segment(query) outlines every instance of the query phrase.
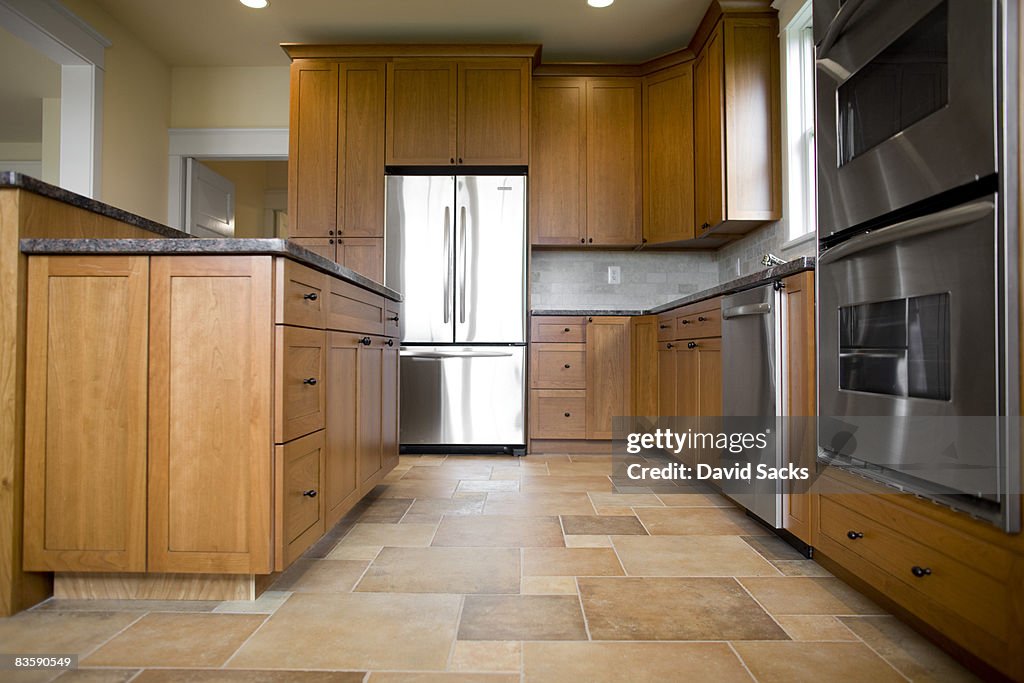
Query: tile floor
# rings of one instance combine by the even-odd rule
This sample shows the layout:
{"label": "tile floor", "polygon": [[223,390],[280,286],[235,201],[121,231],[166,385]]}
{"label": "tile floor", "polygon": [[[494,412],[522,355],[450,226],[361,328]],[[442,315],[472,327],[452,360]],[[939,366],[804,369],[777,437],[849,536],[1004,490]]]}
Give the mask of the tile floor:
{"label": "tile floor", "polygon": [[0,623],[0,652],[79,653],[82,667],[76,672],[0,672],[0,680],[113,682],[252,681],[481,683],[600,681],[960,681],[974,678],[937,648],[765,530],[714,493],[693,489],[671,494],[613,491],[608,456],[529,456],[525,458],[442,456],[403,457],[396,471],[255,602],[51,601]]}

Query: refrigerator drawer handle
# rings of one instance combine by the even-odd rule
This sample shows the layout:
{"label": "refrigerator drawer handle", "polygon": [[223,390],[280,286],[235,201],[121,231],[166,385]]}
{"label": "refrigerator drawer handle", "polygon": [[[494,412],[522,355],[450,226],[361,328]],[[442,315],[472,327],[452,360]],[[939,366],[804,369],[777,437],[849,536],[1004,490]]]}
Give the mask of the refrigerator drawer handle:
{"label": "refrigerator drawer handle", "polygon": [[442,306],[444,323],[449,323],[449,314],[450,308],[449,303],[451,296],[451,269],[449,265],[451,261],[451,220],[450,207],[446,206],[444,210],[444,221],[443,244],[444,253],[445,275],[443,287],[443,299]]}
{"label": "refrigerator drawer handle", "polygon": [[769,315],[772,311],[772,305],[769,303],[759,303],[757,304],[750,304],[731,307],[723,310],[722,315],[722,319],[729,319],[739,317],[759,315]]}

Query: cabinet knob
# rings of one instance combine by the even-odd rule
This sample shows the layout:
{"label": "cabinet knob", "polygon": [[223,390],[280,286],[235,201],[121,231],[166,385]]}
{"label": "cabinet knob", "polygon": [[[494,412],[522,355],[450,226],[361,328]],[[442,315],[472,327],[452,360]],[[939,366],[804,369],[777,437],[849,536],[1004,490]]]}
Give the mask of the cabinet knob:
{"label": "cabinet knob", "polygon": [[372,341],[370,337],[364,337],[359,340],[359,343],[365,346],[369,346],[370,345]]}
{"label": "cabinet knob", "polygon": [[688,319],[684,319],[680,321],[681,326],[682,325],[687,325],[691,323],[692,322]]}
{"label": "cabinet knob", "polygon": [[588,322],[591,323],[593,322],[593,318],[592,317],[588,317]]}
{"label": "cabinet knob", "polygon": [[687,343],[687,348],[692,349],[697,348],[698,344],[692,341]]}
{"label": "cabinet knob", "polygon": [[864,534],[856,531],[851,530],[846,533],[848,539],[853,540],[857,540],[863,538]]}
{"label": "cabinet knob", "polygon": [[568,333],[572,330],[568,327],[567,327],[563,330],[564,333]]}
{"label": "cabinet knob", "polygon": [[333,236],[335,234],[334,230],[329,230],[329,235]]}
{"label": "cabinet knob", "polygon": [[461,164],[463,163],[463,159],[461,158],[462,157],[458,158],[458,163]]}
{"label": "cabinet knob", "polygon": [[398,322],[399,320],[399,316],[397,315],[392,316],[388,317],[388,320],[394,322]]}
{"label": "cabinet knob", "polygon": [[581,238],[580,241],[581,243],[585,243],[587,241],[583,238]]}
{"label": "cabinet knob", "polygon": [[563,416],[567,418],[572,416],[571,415],[569,412],[565,412]]}
{"label": "cabinet knob", "polygon": [[311,489],[303,492],[302,495],[306,497],[313,498],[317,497],[317,492],[315,489]]}
{"label": "cabinet knob", "polygon": [[329,239],[329,244],[333,245],[335,242],[335,240],[333,239]]}
{"label": "cabinet knob", "polygon": [[702,224],[701,228],[705,230],[707,230],[710,226],[710,224],[706,222]]}
{"label": "cabinet knob", "polygon": [[454,158],[450,158],[450,163],[453,164],[455,163],[455,158],[453,157]]}
{"label": "cabinet knob", "polygon": [[589,243],[593,243],[593,238],[592,237],[587,239]]}
{"label": "cabinet knob", "polygon": [[669,329],[670,326],[665,324],[659,324],[659,329]]}
{"label": "cabinet knob", "polygon": [[394,340],[389,338],[388,340],[387,338],[386,344],[387,346],[392,347],[394,346]]}
{"label": "cabinet knob", "polygon": [[708,321],[708,318],[702,316],[698,316],[697,320],[699,321],[697,322],[704,322]]}
{"label": "cabinet knob", "polygon": [[666,347],[667,349],[671,349],[674,348],[674,344],[670,343],[667,343]]}
{"label": "cabinet knob", "polygon": [[304,295],[303,299],[311,301],[316,301],[318,298],[318,294],[314,292],[311,292]]}
{"label": "cabinet knob", "polygon": [[312,386],[317,384],[317,380],[315,377],[311,377],[303,380],[303,384]]}
{"label": "cabinet knob", "polygon": [[923,578],[927,576],[931,575],[932,571],[930,568],[917,566],[914,566],[910,569],[913,575],[918,578]]}
{"label": "cabinet knob", "polygon": [[570,369],[571,365],[569,364],[564,364],[564,368],[566,369]]}

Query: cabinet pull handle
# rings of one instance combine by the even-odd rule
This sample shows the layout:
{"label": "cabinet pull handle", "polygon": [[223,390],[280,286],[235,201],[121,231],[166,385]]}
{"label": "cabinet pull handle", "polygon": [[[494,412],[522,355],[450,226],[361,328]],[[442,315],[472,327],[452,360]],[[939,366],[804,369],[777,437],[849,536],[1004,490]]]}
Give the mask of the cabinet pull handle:
{"label": "cabinet pull handle", "polygon": [[568,412],[565,412],[564,415],[564,417],[568,418],[569,417],[572,415]]}
{"label": "cabinet pull handle", "polygon": [[372,341],[370,337],[364,337],[360,339],[358,343],[359,343],[365,346],[369,346],[370,345]]}
{"label": "cabinet pull handle", "polygon": [[313,498],[317,497],[317,492],[315,489],[311,489],[303,492],[302,495],[306,497]]}
{"label": "cabinet pull handle", "polygon": [[303,380],[303,384],[312,386],[317,384],[317,380],[315,377],[311,377]]}
{"label": "cabinet pull handle", "polygon": [[314,292],[311,292],[304,295],[303,299],[311,301],[316,301],[318,298],[318,294]]}
{"label": "cabinet pull handle", "polygon": [[687,343],[687,348],[692,349],[697,348],[698,344],[692,341]]}
{"label": "cabinet pull handle", "polygon": [[566,369],[570,369],[571,365],[569,364],[564,364],[564,368]]}
{"label": "cabinet pull handle", "polygon": [[394,346],[394,340],[392,339],[387,339],[387,341],[385,342],[387,346],[392,347]]}
{"label": "cabinet pull handle", "polygon": [[670,326],[665,324],[659,324],[659,329],[669,329]]}
{"label": "cabinet pull handle", "polygon": [[398,322],[399,320],[399,316],[397,315],[393,315],[395,316],[388,317],[388,320],[394,322]]}
{"label": "cabinet pull handle", "polygon": [[848,539],[853,540],[857,540],[863,538],[864,534],[856,531],[851,530],[846,533]]}
{"label": "cabinet pull handle", "polygon": [[911,569],[911,573],[918,578],[923,578],[927,576],[931,575],[932,571],[930,568],[917,566],[913,566]]}

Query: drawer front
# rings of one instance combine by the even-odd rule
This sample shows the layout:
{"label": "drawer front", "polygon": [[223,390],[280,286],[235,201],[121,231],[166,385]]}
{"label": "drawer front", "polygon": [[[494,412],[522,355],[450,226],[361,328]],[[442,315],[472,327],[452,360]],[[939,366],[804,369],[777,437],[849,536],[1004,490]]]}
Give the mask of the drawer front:
{"label": "drawer front", "polygon": [[687,338],[708,338],[721,336],[721,313],[719,307],[703,310],[693,310],[676,314],[676,330],[678,339]]}
{"label": "drawer front", "polygon": [[400,333],[400,325],[402,304],[398,302],[393,302],[389,300],[385,300],[385,322],[384,335],[390,337],[398,338]]}
{"label": "drawer front", "polygon": [[325,432],[321,430],[290,443],[277,446],[275,450],[277,480],[275,519],[277,530],[277,544],[275,562],[275,570],[281,571],[295,560],[324,533],[323,497],[321,493],[321,472],[324,464]]}
{"label": "drawer front", "polygon": [[326,308],[326,329],[379,335],[385,333],[385,300],[383,296],[368,291],[336,278],[330,278],[328,297]]}
{"label": "drawer front", "polygon": [[586,439],[586,392],[577,390],[541,390],[533,389],[531,393],[531,438],[568,439]]}
{"label": "drawer front", "polygon": [[584,344],[564,344],[536,343],[531,345],[531,387],[537,389],[586,389],[586,353]]}
{"label": "drawer front", "polygon": [[328,276],[284,258],[278,258],[277,263],[277,288],[278,300],[276,308],[276,323],[322,329],[323,330]]}
{"label": "drawer front", "polygon": [[323,331],[284,326],[277,326],[276,433],[276,443],[284,443],[323,428],[325,423],[325,359],[325,335]]}
{"label": "drawer front", "polygon": [[659,342],[672,340],[676,339],[676,320],[675,322],[676,311],[660,314],[657,321],[657,338]]}
{"label": "drawer front", "polygon": [[532,316],[531,321],[531,341],[545,343],[583,343],[586,339],[586,318],[578,316],[567,317],[559,316]]}
{"label": "drawer front", "polygon": [[856,496],[834,496],[823,493],[820,497],[819,544],[826,555],[831,546],[837,546],[868,561],[909,588],[904,594],[914,596],[913,600],[903,600],[905,607],[916,613],[923,599],[941,606],[1000,639],[1008,638],[1010,613],[1005,607],[1011,598],[1006,585],[968,564],[969,558],[955,558],[926,544],[933,540],[938,544],[951,539],[941,537],[929,538],[913,537],[881,523],[838,502],[874,498],[863,494]]}

